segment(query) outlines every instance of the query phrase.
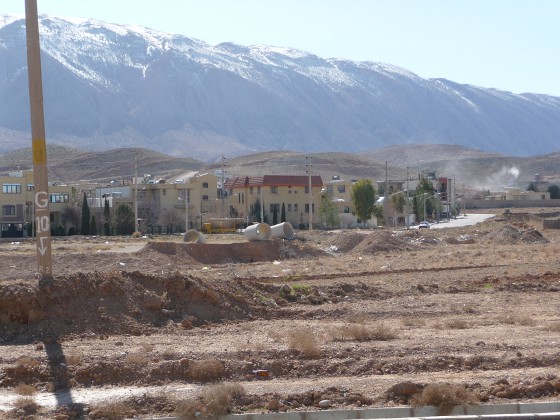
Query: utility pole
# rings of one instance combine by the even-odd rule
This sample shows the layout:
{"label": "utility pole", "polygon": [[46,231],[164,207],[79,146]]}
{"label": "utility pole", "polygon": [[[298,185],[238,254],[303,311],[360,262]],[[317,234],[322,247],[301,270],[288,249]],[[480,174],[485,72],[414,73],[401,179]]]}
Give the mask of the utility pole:
{"label": "utility pole", "polygon": [[406,189],[406,221],[405,221],[407,229],[411,228],[410,227],[410,225],[409,218],[410,220],[410,215],[409,190],[409,167],[407,167]]}
{"label": "utility pole", "polygon": [[388,209],[387,211],[388,203],[387,199],[388,197],[387,193],[388,189],[388,163],[389,162],[385,161],[385,183],[384,194],[383,207],[385,222],[386,227],[388,223]]}
{"label": "utility pole", "polygon": [[222,209],[221,214],[222,218],[225,218],[224,197],[224,190],[225,192],[224,185],[224,174],[225,158],[223,155],[221,158],[221,205]]}
{"label": "utility pole", "polygon": [[184,201],[185,205],[185,215],[186,229],[184,230],[188,231],[189,229],[189,216],[188,212],[189,208],[189,200],[188,187],[186,187],[185,190],[185,197]]}
{"label": "utility pole", "polygon": [[25,0],[25,6],[29,91],[32,137],[32,149],[35,193],[34,200],[36,233],[37,265],[39,280],[45,280],[52,279],[52,267],[50,223],[46,142],[44,116],[42,80],[39,37],[37,0]]}
{"label": "utility pole", "polygon": [[138,174],[138,160],[136,152],[135,154],[135,172],[133,186],[134,184],[134,206],[135,228],[135,232],[139,232],[138,215],[138,190],[137,186]]}
{"label": "utility pole", "polygon": [[312,178],[311,180],[312,169],[311,171],[312,166],[311,161],[312,157],[310,156],[306,156],[306,162],[308,178],[309,201],[309,231],[313,231],[313,220],[312,216],[313,212],[313,206],[312,185]]}
{"label": "utility pole", "polygon": [[260,214],[261,223],[264,223],[264,203],[263,198],[264,180],[264,175],[261,184],[260,188],[259,186],[260,192],[260,199],[261,203]]}

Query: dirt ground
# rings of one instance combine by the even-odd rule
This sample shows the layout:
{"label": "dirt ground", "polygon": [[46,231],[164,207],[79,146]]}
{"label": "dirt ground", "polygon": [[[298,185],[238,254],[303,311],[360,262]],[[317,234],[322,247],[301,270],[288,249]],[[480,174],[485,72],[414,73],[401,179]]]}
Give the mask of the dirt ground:
{"label": "dirt ground", "polygon": [[35,243],[28,241],[0,243],[0,418],[117,418],[173,415],[178,405],[186,417],[192,410],[212,413],[203,391],[226,384],[237,389],[220,404],[233,413],[391,406],[421,404],[429,389],[460,389],[464,392],[458,401],[482,404],[557,400],[560,393],[560,302],[560,231],[539,231],[496,218],[472,227],[451,229],[297,232],[296,239],[247,242],[242,235],[207,236],[207,244],[184,244],[179,237],[133,239],[108,237],[54,239],[53,244],[54,280],[38,282],[35,277]]}

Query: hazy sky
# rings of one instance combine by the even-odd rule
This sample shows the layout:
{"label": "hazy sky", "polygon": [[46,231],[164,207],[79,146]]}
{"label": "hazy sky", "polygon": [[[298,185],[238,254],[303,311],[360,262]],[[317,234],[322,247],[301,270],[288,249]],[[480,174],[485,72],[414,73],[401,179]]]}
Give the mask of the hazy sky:
{"label": "hazy sky", "polygon": [[[560,96],[560,0],[157,0],[37,0],[39,12],[61,16],[93,18],[113,23],[137,24],[166,32],[181,34],[213,44],[229,41],[245,45],[260,44],[291,47],[311,52],[323,58],[343,58],[362,61],[384,62],[403,67],[425,78],[444,78],[459,82],[511,91],[515,93],[532,92]],[[24,0],[1,0],[0,13],[24,14]]]}

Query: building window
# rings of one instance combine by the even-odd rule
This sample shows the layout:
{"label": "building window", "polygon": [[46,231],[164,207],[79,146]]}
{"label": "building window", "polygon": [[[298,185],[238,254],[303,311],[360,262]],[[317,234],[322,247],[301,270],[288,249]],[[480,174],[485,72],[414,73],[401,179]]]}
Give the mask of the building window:
{"label": "building window", "polygon": [[327,185],[327,192],[328,194],[332,194],[333,192],[333,186],[334,185],[331,184]]}
{"label": "building window", "polygon": [[[305,204],[305,213],[309,213],[309,204]],[[314,214],[314,203],[312,206],[312,211]]]}
{"label": "building window", "polygon": [[308,194],[309,194],[309,186],[305,186],[305,193]]}
{"label": "building window", "polygon": [[280,205],[278,204],[270,204],[270,211],[273,215],[275,212],[278,213],[280,212]]}
{"label": "building window", "polygon": [[292,205],[293,204],[289,203],[287,209],[288,212],[291,212],[292,210]]}
{"label": "building window", "polygon": [[350,213],[350,208],[348,207],[344,207],[344,213]]}
{"label": "building window", "polygon": [[250,195],[253,195],[253,187],[250,187],[249,191]]}
{"label": "building window", "polygon": [[337,188],[337,192],[340,194],[345,193],[345,185],[338,185]]}
{"label": "building window", "polygon": [[277,194],[278,192],[278,187],[276,186],[271,186],[270,189],[270,193],[273,194]]}
{"label": "building window", "polygon": [[2,206],[2,215],[5,216],[15,216],[16,214],[16,209],[15,205],[6,205]]}
{"label": "building window", "polygon": [[27,191],[34,191],[34,185],[32,184],[27,184]]}
{"label": "building window", "polygon": [[162,189],[162,195],[165,196],[166,196],[166,189]]}
{"label": "building window", "polygon": [[21,192],[21,184],[3,184],[2,192],[5,194],[20,194]]}
{"label": "building window", "polygon": [[68,203],[69,201],[69,194],[67,193],[53,193],[49,194],[49,199],[50,203]]}
{"label": "building window", "polygon": [[294,212],[297,212],[298,210],[298,205],[296,202],[294,205]]}
{"label": "building window", "polygon": [[203,201],[208,201],[209,199],[208,195],[203,195],[202,198]]}
{"label": "building window", "polygon": [[209,186],[208,182],[203,182],[202,184],[202,188],[208,188]]}

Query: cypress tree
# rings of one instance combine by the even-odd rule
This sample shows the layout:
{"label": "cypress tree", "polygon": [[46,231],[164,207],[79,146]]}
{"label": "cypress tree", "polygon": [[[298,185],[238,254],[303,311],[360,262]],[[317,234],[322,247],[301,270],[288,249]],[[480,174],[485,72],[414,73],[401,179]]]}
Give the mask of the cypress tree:
{"label": "cypress tree", "polygon": [[88,203],[86,194],[84,192],[82,207],[81,235],[88,235],[90,232],[90,211]]}

